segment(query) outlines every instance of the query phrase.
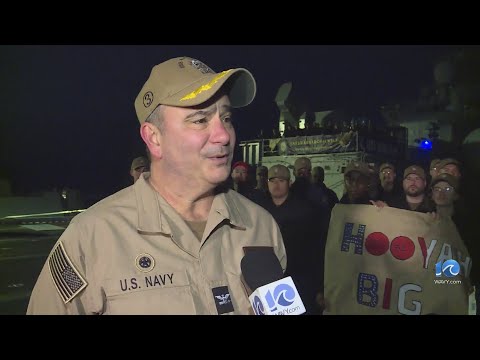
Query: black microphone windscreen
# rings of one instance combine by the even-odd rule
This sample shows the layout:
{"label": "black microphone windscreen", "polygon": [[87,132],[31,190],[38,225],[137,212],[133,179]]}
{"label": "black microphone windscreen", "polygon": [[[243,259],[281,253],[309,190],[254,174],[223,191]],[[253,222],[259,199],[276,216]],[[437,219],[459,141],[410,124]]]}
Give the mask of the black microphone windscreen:
{"label": "black microphone windscreen", "polygon": [[274,252],[270,249],[260,249],[256,250],[252,250],[247,252],[241,261],[241,270],[246,283],[250,288],[253,291],[260,287],[283,278],[283,271],[280,263]]}

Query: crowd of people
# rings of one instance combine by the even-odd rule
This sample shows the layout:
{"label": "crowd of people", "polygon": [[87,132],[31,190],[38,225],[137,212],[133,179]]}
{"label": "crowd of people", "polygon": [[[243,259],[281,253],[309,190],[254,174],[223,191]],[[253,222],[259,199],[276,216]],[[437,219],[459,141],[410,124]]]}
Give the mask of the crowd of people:
{"label": "crowd of people", "polygon": [[[339,200],[334,192],[324,184],[324,169],[319,166],[312,168],[309,157],[301,157],[296,159],[293,170],[296,180],[292,182],[289,169],[283,165],[275,165],[268,169],[268,188],[259,195],[247,176],[239,177],[232,170],[233,188],[251,200],[262,206],[270,212],[280,226],[288,257],[287,273],[298,282],[298,289],[305,302],[308,314],[317,314],[322,312],[323,285],[323,267],[325,256],[325,245],[332,208],[336,203],[345,204],[363,204],[395,208],[424,213],[430,213],[434,216],[452,218],[473,259],[473,266],[470,274],[472,283],[477,287],[477,298],[480,279],[478,268],[474,260],[478,258],[478,246],[473,238],[473,218],[468,213],[468,206],[461,194],[460,185],[462,181],[461,163],[453,158],[435,159],[431,161],[428,175],[422,166],[413,164],[405,168],[400,179],[398,179],[396,166],[389,162],[378,165],[357,161],[348,164],[344,172],[344,195]],[[243,162],[237,162],[233,167],[241,166],[245,175],[249,173],[249,165]],[[265,167],[261,166],[263,172]]]}

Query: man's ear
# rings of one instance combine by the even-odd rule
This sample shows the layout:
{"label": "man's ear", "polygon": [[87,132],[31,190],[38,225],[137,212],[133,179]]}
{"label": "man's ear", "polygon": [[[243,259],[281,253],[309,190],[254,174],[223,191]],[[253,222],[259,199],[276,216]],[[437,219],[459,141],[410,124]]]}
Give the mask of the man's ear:
{"label": "man's ear", "polygon": [[157,158],[161,158],[162,154],[161,147],[161,135],[160,131],[154,124],[145,122],[141,126],[140,130],[140,134],[142,138],[149,150],[152,156]]}

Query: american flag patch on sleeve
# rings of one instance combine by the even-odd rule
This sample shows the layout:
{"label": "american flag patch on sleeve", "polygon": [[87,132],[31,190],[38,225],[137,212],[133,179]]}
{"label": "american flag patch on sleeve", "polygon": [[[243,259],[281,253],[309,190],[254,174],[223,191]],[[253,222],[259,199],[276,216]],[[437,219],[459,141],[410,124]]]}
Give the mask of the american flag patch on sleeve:
{"label": "american flag patch on sleeve", "polygon": [[48,260],[50,272],[56,288],[65,304],[69,302],[87,286],[87,282],[82,277],[73,264],[66,253],[62,243],[59,241],[50,254]]}

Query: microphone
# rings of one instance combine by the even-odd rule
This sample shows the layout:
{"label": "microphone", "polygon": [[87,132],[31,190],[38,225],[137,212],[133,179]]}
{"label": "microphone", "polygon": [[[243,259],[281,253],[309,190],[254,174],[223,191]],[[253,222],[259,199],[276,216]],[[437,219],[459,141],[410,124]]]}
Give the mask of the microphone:
{"label": "microphone", "polygon": [[254,289],[253,293],[249,296],[250,303],[256,315],[297,315],[305,313],[306,309],[291,277],[283,278],[283,271],[281,265],[273,251],[254,250],[247,252],[241,261],[241,267],[243,278],[250,289]]}

